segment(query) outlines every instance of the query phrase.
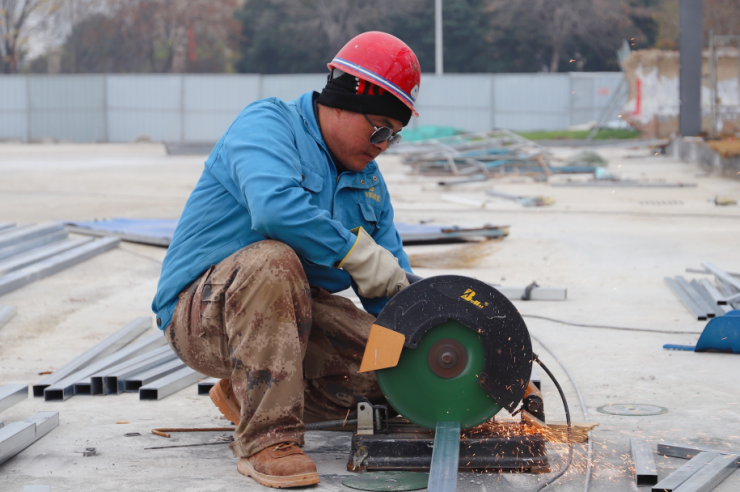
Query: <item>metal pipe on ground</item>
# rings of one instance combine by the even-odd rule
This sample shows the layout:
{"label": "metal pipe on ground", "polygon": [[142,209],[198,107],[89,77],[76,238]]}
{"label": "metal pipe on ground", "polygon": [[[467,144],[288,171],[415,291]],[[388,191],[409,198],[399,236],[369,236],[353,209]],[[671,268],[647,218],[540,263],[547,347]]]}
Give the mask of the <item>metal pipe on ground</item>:
{"label": "metal pipe on ground", "polygon": [[[157,350],[155,355],[144,359],[119,370],[110,372],[102,378],[102,391],[105,394],[119,394],[125,392],[125,381],[129,378],[148,370],[160,366],[178,358],[168,345]],[[103,394],[96,391],[95,381],[93,378],[93,394]]]}
{"label": "metal pipe on ground", "polygon": [[11,305],[12,306],[7,306],[0,305],[0,327],[4,326],[8,321],[15,316],[16,312],[16,307]]}
{"label": "metal pipe on ground", "polygon": [[45,401],[63,401],[75,395],[74,392],[75,384],[86,379],[102,370],[134,357],[153,350],[167,343],[163,333],[156,333],[133,343],[109,356],[94,363],[58,382],[44,389],[44,397]]}
{"label": "metal pipe on ground", "polygon": [[692,280],[689,284],[697,294],[704,302],[707,306],[713,310],[715,316],[722,316],[731,309],[726,305],[719,305],[712,297],[702,283],[695,280]]}
{"label": "metal pipe on ground", "polygon": [[4,294],[40,279],[58,272],[99,254],[115,247],[120,243],[120,238],[105,238],[91,242],[8,274],[0,278],[0,295]]}
{"label": "metal pipe on ground", "polygon": [[0,429],[0,465],[43,437],[59,425],[59,412],[38,412],[27,419],[19,422],[14,422]]}
{"label": "metal pipe on ground", "polygon": [[166,376],[180,370],[186,366],[179,358],[137,374],[124,381],[124,390],[127,392],[137,392],[141,388]]}
{"label": "metal pipe on ground", "polygon": [[650,444],[645,438],[630,438],[630,447],[633,460],[635,467],[635,477],[636,485],[640,486],[649,485],[655,485],[658,481],[658,477],[656,465],[654,461]]}
{"label": "metal pipe on ground", "polygon": [[738,467],[738,455],[720,455],[714,457],[710,462],[706,464],[677,488],[677,492],[710,492],[732,474]]}
{"label": "metal pipe on ground", "polygon": [[22,401],[28,398],[28,385],[20,384],[10,384],[0,388],[0,412],[1,412]]}
{"label": "metal pipe on ground", "polygon": [[178,371],[171,374],[140,388],[139,393],[140,400],[160,400],[186,387],[196,383],[200,379],[204,376],[188,367],[184,367]]}
{"label": "metal pipe on ground", "polygon": [[73,239],[68,239],[32,250],[24,254],[17,255],[4,261],[0,261],[0,276],[20,269],[69,250],[83,245],[92,241],[92,238],[75,238]]}
{"label": "metal pipe on ground", "polygon": [[709,452],[700,452],[688,462],[652,487],[651,492],[673,492],[698,471],[720,454],[719,453]]}
{"label": "metal pipe on ground", "polygon": [[69,235],[66,230],[59,230],[37,237],[36,237],[12,246],[8,246],[0,249],[0,260],[4,260],[15,256],[24,253],[31,251],[42,246],[58,242],[66,239]]}
{"label": "metal pipe on ground", "polygon": [[45,378],[33,385],[32,389],[34,398],[44,396],[44,389],[97,361],[106,357],[114,353],[152,327],[152,322],[150,317],[142,317],[134,320],[118,330],[114,333]]}
{"label": "metal pipe on ground", "polygon": [[52,232],[63,230],[64,224],[60,222],[56,222],[52,223],[49,223],[34,225],[27,227],[20,228],[5,233],[0,236],[0,248],[3,248],[27,241],[34,238],[48,234]]}
{"label": "metal pipe on ground", "polygon": [[695,315],[697,320],[707,320],[706,310],[702,309],[681,286],[681,285],[671,278],[667,277],[663,279],[673,291],[682,303]]}

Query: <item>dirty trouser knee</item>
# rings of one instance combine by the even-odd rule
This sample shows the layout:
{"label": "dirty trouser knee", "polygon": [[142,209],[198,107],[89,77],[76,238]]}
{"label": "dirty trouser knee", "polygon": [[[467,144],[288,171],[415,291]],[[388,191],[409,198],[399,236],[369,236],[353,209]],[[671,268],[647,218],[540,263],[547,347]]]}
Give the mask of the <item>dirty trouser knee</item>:
{"label": "dirty trouser knee", "polygon": [[309,289],[305,274],[295,253],[284,244],[274,241],[263,241],[244,248],[211,268],[182,293],[167,333],[168,340],[181,359],[191,367],[208,376],[231,379],[235,395],[241,406],[241,420],[235,434],[236,440],[231,446],[235,456],[249,456],[275,443],[284,442],[303,443],[304,393],[307,418],[311,421],[345,416],[348,407],[362,395],[375,400],[382,398],[373,374],[356,374],[373,317],[355,308],[351,302],[315,288]]}

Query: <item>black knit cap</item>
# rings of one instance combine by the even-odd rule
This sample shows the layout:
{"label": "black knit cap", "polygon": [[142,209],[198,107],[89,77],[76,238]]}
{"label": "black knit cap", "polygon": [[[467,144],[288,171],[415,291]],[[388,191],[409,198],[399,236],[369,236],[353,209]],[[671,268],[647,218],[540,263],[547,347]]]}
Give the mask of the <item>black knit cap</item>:
{"label": "black knit cap", "polygon": [[413,112],[393,94],[376,85],[345,73],[337,69],[333,69],[328,78],[328,82],[318,98],[318,103],[326,106],[364,114],[380,115],[390,117],[401,121],[404,127],[408,124]]}

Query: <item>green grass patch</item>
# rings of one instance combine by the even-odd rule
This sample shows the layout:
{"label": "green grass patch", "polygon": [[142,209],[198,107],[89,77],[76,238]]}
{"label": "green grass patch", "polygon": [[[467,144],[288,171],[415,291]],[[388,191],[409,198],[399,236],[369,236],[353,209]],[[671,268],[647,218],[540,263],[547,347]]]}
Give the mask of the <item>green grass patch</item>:
{"label": "green grass patch", "polygon": [[[590,130],[560,130],[557,131],[515,132],[523,137],[532,140],[546,140],[569,139],[582,140],[588,137]],[[600,129],[594,139],[602,140],[609,139],[631,139],[640,137],[640,132],[633,129]]]}

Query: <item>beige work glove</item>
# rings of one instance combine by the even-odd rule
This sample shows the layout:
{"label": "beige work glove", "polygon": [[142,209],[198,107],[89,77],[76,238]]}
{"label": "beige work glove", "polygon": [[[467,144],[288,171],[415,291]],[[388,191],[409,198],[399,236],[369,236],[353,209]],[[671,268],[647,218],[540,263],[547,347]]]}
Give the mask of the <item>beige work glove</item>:
{"label": "beige work glove", "polygon": [[405,271],[399,266],[398,261],[389,251],[377,244],[365,230],[360,227],[351,231],[357,235],[357,239],[353,247],[347,255],[338,266],[348,272],[357,284],[359,294],[364,297],[371,298],[386,296],[391,297],[409,285]]}

